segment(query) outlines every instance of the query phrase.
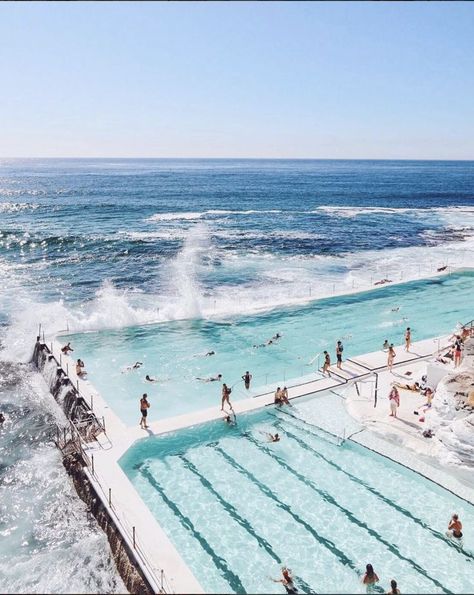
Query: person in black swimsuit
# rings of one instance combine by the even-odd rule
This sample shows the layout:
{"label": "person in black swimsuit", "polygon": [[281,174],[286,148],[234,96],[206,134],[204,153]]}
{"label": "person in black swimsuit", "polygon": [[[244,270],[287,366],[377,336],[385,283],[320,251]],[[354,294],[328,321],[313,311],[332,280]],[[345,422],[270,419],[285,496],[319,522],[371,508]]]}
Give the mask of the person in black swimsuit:
{"label": "person in black swimsuit", "polygon": [[249,390],[250,386],[250,381],[251,383],[252,375],[248,372],[250,371],[246,371],[242,378],[243,379],[246,390]]}
{"label": "person in black swimsuit", "polygon": [[149,427],[148,426],[146,422],[147,418],[147,412],[150,406],[150,404],[147,399],[147,395],[145,392],[140,400],[140,411],[142,416],[140,422],[140,427],[145,429]]}

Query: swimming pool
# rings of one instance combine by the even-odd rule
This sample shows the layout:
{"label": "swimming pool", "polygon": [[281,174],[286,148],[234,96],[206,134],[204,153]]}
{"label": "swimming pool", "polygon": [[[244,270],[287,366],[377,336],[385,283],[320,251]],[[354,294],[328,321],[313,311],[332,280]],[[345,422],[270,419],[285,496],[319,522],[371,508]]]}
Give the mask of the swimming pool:
{"label": "swimming pool", "polygon": [[[402,593],[467,593],[472,591],[472,578],[474,538],[468,528],[474,526],[474,507],[414,472],[349,441],[338,447],[335,437],[307,421],[315,402],[320,404],[319,415],[338,397],[321,396],[284,411],[267,408],[261,412],[239,416],[237,427],[229,427],[221,421],[139,441],[120,460],[122,468],[206,591],[213,593],[277,593],[285,591],[282,586],[271,581],[269,577],[278,578],[283,563],[292,569],[299,591],[305,593],[349,593],[364,592],[360,577],[367,563],[372,563],[380,579],[380,587],[386,592],[392,578],[397,579]],[[458,513],[466,529],[462,551],[444,536],[452,512]],[[266,432],[281,434],[280,443],[267,442]]]}
{"label": "swimming pool", "polygon": [[[150,416],[152,420],[198,410],[219,404],[221,383],[197,381],[222,373],[224,382],[233,387],[232,398],[236,400],[264,392],[265,387],[273,388],[277,383],[291,386],[294,379],[303,376],[315,379],[319,353],[328,348],[334,360],[334,347],[337,340],[342,338],[345,358],[379,349],[385,339],[398,344],[402,343],[405,326],[411,326],[414,341],[450,332],[458,321],[468,321],[473,317],[471,298],[474,292],[474,274],[468,272],[386,287],[372,291],[316,301],[308,305],[273,311],[263,314],[223,320],[189,320],[70,335],[61,340],[71,340],[78,356],[85,360],[90,380],[127,425],[137,424],[138,397],[145,391],[149,394],[152,406]],[[253,374],[251,389],[247,392],[241,378],[247,369]],[[257,348],[277,333],[283,336],[273,344]],[[139,370],[125,371],[125,367],[137,361],[144,362]],[[152,384],[145,381],[145,374],[158,378],[158,382]],[[215,355],[205,356],[208,351],[214,351]]]}

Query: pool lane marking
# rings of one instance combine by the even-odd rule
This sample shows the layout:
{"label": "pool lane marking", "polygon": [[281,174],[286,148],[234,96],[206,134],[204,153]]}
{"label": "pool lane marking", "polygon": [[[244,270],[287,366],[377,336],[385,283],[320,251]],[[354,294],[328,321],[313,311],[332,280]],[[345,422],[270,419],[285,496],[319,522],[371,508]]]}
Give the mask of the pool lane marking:
{"label": "pool lane marking", "polygon": [[239,578],[230,568],[226,560],[216,554],[208,542],[194,526],[191,520],[185,515],[181,511],[175,503],[167,497],[162,487],[152,474],[147,467],[142,467],[139,472],[159,494],[164,502],[171,510],[179,520],[182,526],[190,532],[205,552],[209,555],[222,576],[233,590],[236,593],[247,593]]}
{"label": "pool lane marking", "polygon": [[354,524],[367,531],[370,535],[383,544],[394,554],[399,558],[409,563],[415,570],[433,583],[445,593],[452,594],[452,592],[441,584],[437,579],[430,577],[426,570],[417,563],[404,555],[399,551],[398,547],[384,539],[378,532],[371,528],[364,522],[360,520],[349,510],[340,504],[327,492],[317,487],[313,481],[303,476],[267,447],[261,444],[254,438],[248,435],[243,435],[248,441],[255,445],[258,449],[274,459],[277,463],[318,494],[323,500],[336,507]]}
{"label": "pool lane marking", "polygon": [[[289,505],[280,500],[270,488],[255,477],[252,473],[242,466],[231,456],[223,450],[221,446],[212,445],[213,448],[223,456],[228,463],[258,487],[263,494],[275,502],[277,506],[290,515],[296,522],[304,527],[319,544],[325,547],[334,555],[338,558],[340,563],[349,567],[358,574],[358,569],[355,563],[331,541],[323,537],[313,529],[313,527],[294,512]],[[311,593],[316,593],[312,589]]]}
{"label": "pool lane marking", "polygon": [[214,497],[230,516],[254,538],[258,543],[279,565],[283,562],[278,555],[274,552],[271,546],[266,539],[258,535],[248,521],[239,515],[235,507],[224,499],[211,484],[198,470],[192,462],[183,455],[181,454],[177,457],[181,459],[187,469],[197,476],[201,483]]}
{"label": "pool lane marking", "polygon": [[[459,551],[472,560],[474,560],[474,555],[466,551],[453,542],[446,538],[444,534],[432,528],[422,520],[415,516],[408,510],[402,507],[389,499],[376,489],[371,486],[363,480],[353,475],[308,445],[300,438],[288,432],[283,424],[283,420],[279,418],[278,427],[291,438],[299,443],[302,448],[312,452],[316,457],[320,458],[336,469],[341,472],[376,496],[384,502],[422,527],[430,532],[434,536],[450,547],[459,552]],[[300,427],[290,420],[286,420],[285,423],[290,423],[293,427],[302,432],[305,432],[316,438],[322,438],[315,433],[303,427]]]}
{"label": "pool lane marking", "polygon": [[[264,548],[267,552],[278,564],[283,563],[281,559],[273,550],[271,546],[266,539],[258,535],[248,520],[241,517],[236,508],[221,496],[213,486],[201,473],[190,460],[181,454],[177,456],[183,461],[186,468],[188,469],[198,477],[204,487],[211,492],[221,505],[230,515],[235,520],[253,537],[257,540],[259,546]],[[294,579],[301,587],[305,593],[315,593],[304,580],[295,575]]]}

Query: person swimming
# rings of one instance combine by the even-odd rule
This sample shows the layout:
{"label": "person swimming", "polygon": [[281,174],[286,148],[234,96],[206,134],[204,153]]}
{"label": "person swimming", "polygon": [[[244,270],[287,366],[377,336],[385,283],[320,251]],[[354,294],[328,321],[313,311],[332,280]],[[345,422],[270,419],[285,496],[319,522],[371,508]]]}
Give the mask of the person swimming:
{"label": "person swimming", "polygon": [[144,364],[141,362],[137,361],[132,365],[126,366],[122,371],[122,373],[138,369]]}
{"label": "person swimming", "polygon": [[367,586],[367,592],[371,592],[376,583],[379,582],[379,577],[375,572],[371,564],[366,564],[366,571],[362,579],[362,583]]}
{"label": "person swimming", "polygon": [[280,437],[278,433],[273,434],[269,433],[266,433],[266,434],[268,438],[268,442],[276,442],[280,441]]}
{"label": "person swimming", "polygon": [[220,381],[222,378],[222,374],[217,374],[216,376],[212,376],[207,378],[197,377],[195,379],[203,382],[209,382]]}
{"label": "person swimming", "polygon": [[158,379],[150,377],[148,374],[145,376],[145,380],[149,382],[153,382],[152,383],[157,382],[157,380]]}
{"label": "person swimming", "polygon": [[281,571],[282,573],[282,579],[271,579],[273,582],[280,583],[283,585],[288,595],[289,594],[297,594],[298,590],[295,584],[289,568],[283,566]]}
{"label": "person swimming", "polygon": [[390,346],[390,344],[388,340],[386,338],[383,344],[382,349],[382,350],[387,351],[388,351],[388,350]]}

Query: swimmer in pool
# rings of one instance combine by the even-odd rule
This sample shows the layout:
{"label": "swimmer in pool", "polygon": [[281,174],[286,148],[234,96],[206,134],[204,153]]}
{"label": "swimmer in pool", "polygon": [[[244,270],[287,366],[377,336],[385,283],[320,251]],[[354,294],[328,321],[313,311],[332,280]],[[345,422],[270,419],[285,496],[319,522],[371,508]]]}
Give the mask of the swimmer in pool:
{"label": "swimmer in pool", "polygon": [[198,377],[195,379],[203,382],[209,382],[220,381],[222,378],[222,374],[218,374],[218,375],[206,378]]}
{"label": "swimmer in pool", "polygon": [[462,524],[457,514],[453,514],[448,526],[448,530],[446,533],[447,537],[454,538],[459,540],[463,537],[462,528]]}
{"label": "swimmer in pool", "polygon": [[398,312],[400,310],[400,306],[398,306],[393,308],[390,310],[393,312]]}
{"label": "swimmer in pool", "polygon": [[390,346],[390,345],[387,339],[386,338],[383,344],[382,349],[382,350],[387,351],[388,351],[388,350]]}
{"label": "swimmer in pool", "polygon": [[275,433],[274,435],[270,433],[266,433],[266,434],[268,438],[268,442],[276,442],[280,441],[280,438],[278,433]]}
{"label": "swimmer in pool", "polygon": [[297,594],[298,590],[295,585],[291,574],[291,570],[283,565],[282,570],[282,579],[271,579],[273,582],[280,583],[285,587],[287,594]]}
{"label": "swimmer in pool", "polygon": [[137,361],[132,365],[126,366],[122,371],[122,373],[138,369],[144,364],[141,362]]}
{"label": "swimmer in pool", "polygon": [[153,378],[148,375],[146,375],[145,378],[146,381],[154,383],[155,382],[157,382],[157,379],[155,378]]}

